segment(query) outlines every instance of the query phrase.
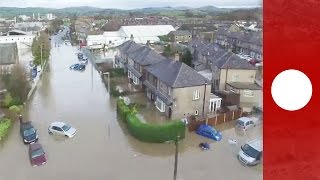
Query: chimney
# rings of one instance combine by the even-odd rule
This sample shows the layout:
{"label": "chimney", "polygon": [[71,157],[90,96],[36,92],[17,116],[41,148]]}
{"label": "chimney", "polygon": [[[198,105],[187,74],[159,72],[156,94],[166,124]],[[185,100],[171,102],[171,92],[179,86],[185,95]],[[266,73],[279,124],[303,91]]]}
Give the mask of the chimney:
{"label": "chimney", "polygon": [[134,39],[133,34],[131,34],[130,39],[132,42]]}
{"label": "chimney", "polygon": [[150,47],[151,43],[150,45],[150,40],[147,40],[146,46],[149,48],[152,48]]}
{"label": "chimney", "polygon": [[178,51],[176,51],[174,58],[175,61],[180,61],[180,55]]}

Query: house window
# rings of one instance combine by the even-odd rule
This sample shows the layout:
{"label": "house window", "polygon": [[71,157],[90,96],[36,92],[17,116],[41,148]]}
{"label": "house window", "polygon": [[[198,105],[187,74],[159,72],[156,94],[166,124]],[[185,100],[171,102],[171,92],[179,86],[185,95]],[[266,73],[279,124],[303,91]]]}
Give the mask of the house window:
{"label": "house window", "polygon": [[157,96],[156,100],[155,105],[156,103],[156,108],[161,112],[165,112],[165,105],[163,101],[159,98]]}
{"label": "house window", "polygon": [[238,82],[239,80],[239,75],[232,75],[232,80],[230,81],[234,82]]}
{"label": "house window", "polygon": [[131,78],[132,76],[132,75],[131,71],[128,71],[128,78]]}
{"label": "house window", "polygon": [[253,97],[254,95],[253,96],[253,91],[251,90],[244,90],[243,92],[243,96],[246,97]]}
{"label": "house window", "polygon": [[201,91],[197,90],[193,92],[193,100],[197,100],[200,99],[200,92]]}
{"label": "house window", "polygon": [[198,115],[198,110],[196,110],[195,113],[195,115]]}
{"label": "house window", "polygon": [[135,85],[139,85],[139,79],[135,76],[133,76],[133,82]]}

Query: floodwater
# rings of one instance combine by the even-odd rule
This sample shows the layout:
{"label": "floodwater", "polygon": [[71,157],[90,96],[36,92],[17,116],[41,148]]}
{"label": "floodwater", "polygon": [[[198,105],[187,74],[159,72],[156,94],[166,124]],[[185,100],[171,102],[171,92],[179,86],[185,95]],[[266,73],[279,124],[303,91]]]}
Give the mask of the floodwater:
{"label": "floodwater", "polygon": [[[28,146],[23,144],[19,131],[18,123],[16,123],[6,140],[0,146],[0,180],[71,180],[75,179],[82,180],[96,180],[100,179],[123,180],[127,179],[152,180],[173,179],[174,151],[174,143],[154,144],[140,142],[129,135],[123,123],[117,120],[115,100],[110,98],[98,72],[89,63],[84,72],[70,71],[69,67],[72,63],[77,63],[76,48],[70,46],[60,45],[60,47],[53,47],[50,63],[43,76],[35,93],[26,106],[24,117],[33,122],[39,133],[39,141],[45,149],[47,157],[47,164],[39,167],[31,167],[28,157]],[[186,139],[180,142],[179,147],[178,179],[188,180],[201,179],[255,180],[262,179],[262,166],[252,167],[246,167],[240,164],[235,156],[240,147],[227,144],[227,138],[238,138],[240,143],[251,137],[236,135],[233,129],[223,131],[224,139],[220,142],[215,142],[198,136],[193,133],[187,133]],[[51,121],[61,121],[66,122],[78,129],[77,135],[71,139],[48,134],[47,129]],[[209,142],[212,148],[207,151],[201,151],[198,147],[199,142]],[[262,127],[255,128],[252,136],[262,135]]]}

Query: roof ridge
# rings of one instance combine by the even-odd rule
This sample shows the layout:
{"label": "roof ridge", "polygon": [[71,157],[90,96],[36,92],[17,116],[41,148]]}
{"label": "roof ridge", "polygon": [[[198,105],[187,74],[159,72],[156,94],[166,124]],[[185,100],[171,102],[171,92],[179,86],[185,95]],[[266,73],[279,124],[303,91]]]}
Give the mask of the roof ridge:
{"label": "roof ridge", "polygon": [[[180,62],[180,65],[179,70],[175,79],[172,85],[172,87],[175,87],[176,82],[180,74],[182,68],[182,64],[184,64]],[[174,63],[178,63],[176,62],[178,61],[174,62]]]}

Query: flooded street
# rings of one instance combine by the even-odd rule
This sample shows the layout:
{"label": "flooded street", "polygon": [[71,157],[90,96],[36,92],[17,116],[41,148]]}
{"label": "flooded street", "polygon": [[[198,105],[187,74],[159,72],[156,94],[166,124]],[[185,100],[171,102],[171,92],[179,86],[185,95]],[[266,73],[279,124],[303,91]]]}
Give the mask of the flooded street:
{"label": "flooded street", "polygon": [[[57,48],[53,44],[50,63],[43,76],[33,96],[27,104],[24,114],[25,118],[33,122],[39,133],[39,141],[43,146],[47,156],[47,164],[39,167],[31,167],[28,155],[28,146],[24,145],[19,134],[19,123],[15,124],[7,139],[0,146],[0,180],[90,180],[106,179],[115,180],[137,179],[142,180],[173,180],[174,148],[174,143],[156,144],[151,144],[138,141],[129,135],[123,123],[117,120],[115,100],[110,98],[98,72],[92,66],[89,62],[84,72],[70,71],[69,66],[78,62],[76,54],[77,48],[60,44]],[[222,132],[223,138],[221,142],[215,142],[198,136],[194,133],[187,133],[186,138],[180,144],[179,150],[178,179],[189,180],[201,179],[234,180],[262,180],[262,169],[261,165],[254,167],[246,167],[240,164],[235,155],[240,150],[240,144],[232,146],[226,141],[230,138],[236,138],[240,142],[262,135],[262,127],[255,127],[253,132],[244,136],[237,136],[234,129],[229,129]],[[47,129],[52,121],[61,121],[66,122],[78,129],[77,135],[71,139],[48,134]],[[201,151],[198,147],[199,142],[209,142],[212,148],[207,151]]]}

